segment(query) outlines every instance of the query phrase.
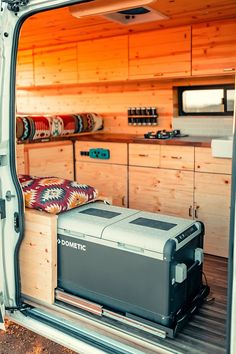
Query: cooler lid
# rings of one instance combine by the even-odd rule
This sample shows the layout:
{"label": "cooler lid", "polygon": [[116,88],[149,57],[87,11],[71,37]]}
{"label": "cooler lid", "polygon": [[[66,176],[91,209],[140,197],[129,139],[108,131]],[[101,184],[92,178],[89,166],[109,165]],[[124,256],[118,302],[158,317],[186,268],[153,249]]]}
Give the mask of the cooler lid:
{"label": "cooler lid", "polygon": [[78,233],[95,237],[100,239],[104,229],[113,224],[121,220],[139,212],[135,210],[118,207],[108,205],[102,202],[93,202],[66,212],[62,214],[58,215],[58,233],[60,233],[60,230],[67,231],[70,233]]}
{"label": "cooler lid", "polygon": [[195,224],[195,221],[164,215],[147,212],[139,212],[112,225],[105,229],[102,235],[102,239],[104,239],[125,244],[154,252],[163,253],[165,244],[168,240],[173,238],[177,242],[175,237],[180,234],[194,224]]}

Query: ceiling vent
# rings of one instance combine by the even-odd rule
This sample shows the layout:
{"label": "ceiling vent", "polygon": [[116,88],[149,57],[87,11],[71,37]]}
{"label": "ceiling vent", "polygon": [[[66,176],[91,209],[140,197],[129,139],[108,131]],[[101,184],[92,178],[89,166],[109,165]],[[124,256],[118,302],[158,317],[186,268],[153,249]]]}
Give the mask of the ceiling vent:
{"label": "ceiling vent", "polygon": [[148,22],[156,21],[161,20],[169,18],[168,17],[161,13],[151,8],[147,7],[135,7],[137,8],[128,9],[112,13],[109,13],[103,16],[105,17],[116,22],[118,22],[126,25],[130,25]]}

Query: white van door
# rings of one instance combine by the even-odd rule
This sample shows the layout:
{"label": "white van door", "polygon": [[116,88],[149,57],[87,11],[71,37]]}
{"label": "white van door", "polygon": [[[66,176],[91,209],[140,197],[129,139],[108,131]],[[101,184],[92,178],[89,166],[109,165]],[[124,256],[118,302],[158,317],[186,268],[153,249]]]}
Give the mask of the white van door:
{"label": "white van door", "polygon": [[23,219],[24,204],[20,185],[16,174],[15,157],[15,118],[16,114],[15,103],[15,82],[18,39],[21,26],[28,15],[33,14],[43,9],[47,9],[54,8],[61,5],[69,5],[81,2],[88,2],[92,0],[73,1],[51,0],[0,0],[0,97],[0,328],[4,328],[4,320],[5,312],[21,309],[20,284],[20,276],[18,262],[19,249],[23,235],[24,228]]}
{"label": "white van door", "polygon": [[[101,12],[107,3],[105,0],[0,0],[0,111],[0,328],[4,328],[4,319],[5,313],[11,317],[15,315],[15,321],[21,315],[14,310],[22,310],[20,286],[20,275],[18,263],[19,249],[24,233],[24,216],[23,218],[24,206],[22,191],[17,177],[15,164],[16,158],[16,139],[15,135],[16,121],[15,84],[17,51],[20,29],[26,18],[41,11],[53,9],[63,6],[67,6],[77,4],[85,5],[89,3],[95,7],[103,5]],[[140,2],[150,2],[153,0],[127,0],[129,1],[112,0],[109,4],[113,6],[118,4],[122,8],[126,8],[131,6],[135,6]],[[38,332],[46,334],[49,330],[43,326],[38,328]],[[28,328],[33,329],[32,321],[28,321],[29,323]],[[38,324],[34,321],[35,328]]]}

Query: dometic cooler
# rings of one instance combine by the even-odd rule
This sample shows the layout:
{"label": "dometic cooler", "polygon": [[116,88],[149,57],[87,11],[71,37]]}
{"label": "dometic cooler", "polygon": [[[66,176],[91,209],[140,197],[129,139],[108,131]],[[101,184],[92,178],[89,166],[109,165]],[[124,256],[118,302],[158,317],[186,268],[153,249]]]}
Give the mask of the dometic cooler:
{"label": "dometic cooler", "polygon": [[202,283],[203,237],[204,232],[202,223],[190,220],[106,205],[102,202],[91,203],[58,216],[58,288],[65,292],[96,303],[101,305],[105,308],[134,319],[151,321],[168,327],[172,326],[178,315],[184,311],[203,289]]}

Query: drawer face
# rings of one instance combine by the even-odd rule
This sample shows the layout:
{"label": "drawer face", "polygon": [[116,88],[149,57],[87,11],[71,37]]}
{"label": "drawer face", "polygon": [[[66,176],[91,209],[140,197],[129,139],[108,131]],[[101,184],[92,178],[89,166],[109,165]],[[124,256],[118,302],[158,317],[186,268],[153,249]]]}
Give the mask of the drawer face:
{"label": "drawer face", "polygon": [[160,163],[160,146],[158,145],[142,144],[129,144],[129,165],[137,166],[154,167],[159,167]]}
{"label": "drawer face", "polygon": [[[99,162],[109,164],[113,164],[111,163],[126,165],[127,163],[127,144],[125,143],[120,143],[100,142],[77,141],[75,145],[76,153],[76,161],[86,162],[92,162],[97,163]],[[102,149],[109,150],[109,158],[106,159],[94,158],[92,156],[82,155],[84,152],[88,154],[91,149]]]}
{"label": "drawer face", "polygon": [[171,145],[161,145],[161,149],[160,166],[162,168],[178,169],[183,170],[189,170],[193,171],[194,169],[194,147],[179,146]]}
{"label": "drawer face", "polygon": [[231,174],[232,164],[232,159],[222,158],[218,158],[212,157],[211,150],[210,148],[203,148],[199,147],[198,149],[196,146],[195,151],[195,171],[204,172],[218,173]]}

